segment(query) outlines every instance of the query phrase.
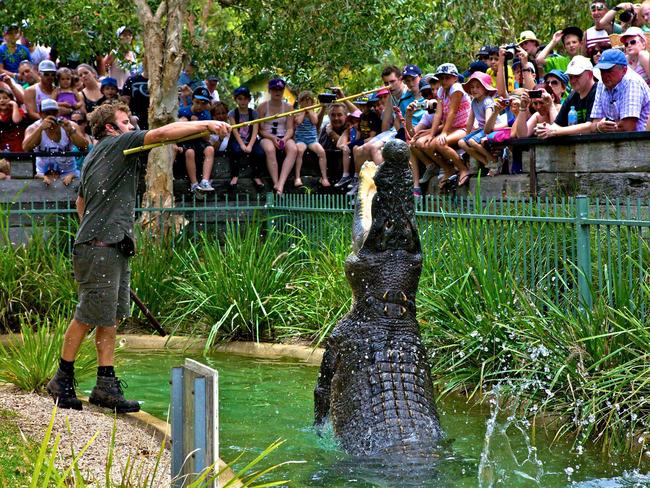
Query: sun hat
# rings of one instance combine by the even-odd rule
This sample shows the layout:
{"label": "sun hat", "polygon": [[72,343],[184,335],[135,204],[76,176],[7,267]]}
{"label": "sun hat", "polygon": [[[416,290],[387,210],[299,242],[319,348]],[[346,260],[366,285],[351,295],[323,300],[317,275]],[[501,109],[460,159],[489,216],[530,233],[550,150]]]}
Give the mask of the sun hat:
{"label": "sun hat", "polygon": [[558,69],[554,69],[544,75],[544,81],[548,81],[547,80],[548,77],[553,76],[560,80],[564,85],[565,87],[569,85],[569,79],[566,73],[565,72]]}
{"label": "sun hat", "polygon": [[540,42],[538,38],[537,40],[536,34],[532,31],[530,30],[526,30],[521,32],[516,44],[520,45],[525,42],[528,41],[533,41],[537,43],[539,46]]}
{"label": "sun hat", "polygon": [[56,101],[52,99],[47,98],[42,100],[40,104],[41,110],[41,112],[50,111],[58,111],[59,109],[58,105]]}
{"label": "sun hat", "polygon": [[459,73],[456,66],[452,63],[443,63],[436,69],[435,76],[438,77],[441,75],[448,75],[452,76],[459,77]]}
{"label": "sun hat", "polygon": [[564,42],[565,37],[568,35],[574,35],[578,37],[580,41],[582,41],[584,34],[583,30],[578,27],[574,26],[569,26],[562,30],[562,42]]}
{"label": "sun hat", "polygon": [[192,99],[197,99],[206,102],[210,102],[211,100],[211,96],[207,88],[203,86],[199,86],[193,90],[192,97]]}
{"label": "sun hat", "polygon": [[133,32],[131,28],[127,26],[122,26],[117,29],[116,34],[118,38],[125,32],[129,31],[132,35],[133,33]]}
{"label": "sun hat", "polygon": [[251,93],[248,87],[244,86],[239,86],[241,87],[236,88],[233,93],[233,97],[237,97],[241,95],[243,95],[249,98],[251,98]]}
{"label": "sun hat", "polygon": [[39,63],[38,67],[38,71],[43,73],[48,72],[55,72],[57,71],[56,66],[54,62],[50,60],[44,60]]}
{"label": "sun hat", "polygon": [[361,110],[358,109],[348,114],[348,118],[356,118],[360,119],[362,115],[362,114]]}
{"label": "sun hat", "polygon": [[482,72],[478,71],[473,73],[472,73],[468,80],[463,84],[463,88],[466,93],[469,93],[469,84],[472,80],[476,80],[489,92],[487,93],[493,94],[497,92],[496,88],[492,86],[491,81],[491,76]]}
{"label": "sun hat", "polygon": [[275,79],[271,79],[268,83],[268,89],[284,89],[286,86],[286,82],[281,78],[273,78]]}
{"label": "sun hat", "polygon": [[423,75],[422,74],[422,72],[420,68],[416,65],[412,64],[407,64],[404,68],[402,72],[402,77],[409,76],[414,77]]}
{"label": "sun hat", "polygon": [[439,81],[435,74],[433,73],[428,73],[422,76],[422,80],[423,80],[430,84],[432,81],[435,82]]}
{"label": "sun hat", "polygon": [[100,87],[101,88],[108,86],[112,86],[116,88],[118,87],[118,84],[116,79],[112,77],[106,77],[101,80]]}
{"label": "sun hat", "polygon": [[353,103],[356,105],[365,105],[369,102],[369,98],[368,96],[364,96],[354,100]]}
{"label": "sun hat", "polygon": [[639,36],[643,38],[645,43],[645,34],[644,32],[641,28],[633,26],[627,29],[624,33],[620,35],[620,39],[623,43],[624,42],[624,38],[629,37],[634,37]]}
{"label": "sun hat", "polygon": [[608,49],[603,52],[598,62],[595,67],[601,70],[607,70],[612,68],[616,65],[627,66],[627,59],[624,53],[617,49]]}
{"label": "sun hat", "polygon": [[568,75],[572,75],[576,76],[581,74],[586,71],[593,71],[593,66],[590,60],[585,57],[580,55],[576,55],[570,61],[565,72]]}

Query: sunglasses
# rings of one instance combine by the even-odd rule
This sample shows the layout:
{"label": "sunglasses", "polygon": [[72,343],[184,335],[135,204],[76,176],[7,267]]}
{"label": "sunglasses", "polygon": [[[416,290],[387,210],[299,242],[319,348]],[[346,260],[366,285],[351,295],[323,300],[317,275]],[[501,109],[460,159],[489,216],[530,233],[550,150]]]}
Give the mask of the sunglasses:
{"label": "sunglasses", "polygon": [[587,51],[589,56],[594,56],[597,54],[601,54],[606,50],[611,49],[611,45],[607,45],[609,46],[595,47],[591,48]]}
{"label": "sunglasses", "polygon": [[41,76],[48,77],[53,77],[57,74],[53,72],[41,72]]}
{"label": "sunglasses", "polygon": [[550,80],[546,82],[546,83],[551,86],[556,86],[560,85],[560,82],[557,80]]}
{"label": "sunglasses", "polygon": [[636,45],[638,41],[636,40],[638,39],[632,39],[632,40],[623,43],[625,47]]}
{"label": "sunglasses", "polygon": [[600,11],[606,10],[607,7],[605,5],[601,4],[592,4],[590,8],[591,12]]}

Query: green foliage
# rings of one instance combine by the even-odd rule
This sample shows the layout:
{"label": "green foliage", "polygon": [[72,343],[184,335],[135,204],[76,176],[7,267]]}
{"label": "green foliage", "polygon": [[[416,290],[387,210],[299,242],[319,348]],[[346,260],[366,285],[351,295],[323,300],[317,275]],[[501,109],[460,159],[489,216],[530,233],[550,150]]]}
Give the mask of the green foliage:
{"label": "green foliage", "polygon": [[0,486],[6,487],[7,486],[11,487],[26,486],[30,463],[30,457],[27,452],[33,452],[34,448],[30,442],[27,450],[20,432],[14,421],[16,415],[13,411],[0,409],[0,443],[3,447],[0,451]]}
{"label": "green foliage", "polygon": [[179,258],[179,264],[184,271],[183,278],[176,283],[178,313],[174,316],[180,322],[199,319],[208,325],[208,345],[218,338],[238,338],[258,341],[273,336],[273,325],[284,320],[279,307],[284,290],[294,273],[297,253],[295,249],[284,250],[284,237],[277,233],[269,233],[264,236],[261,225],[250,225],[242,232],[234,226],[229,226],[225,234],[223,245],[202,234],[200,245],[191,245]]}
{"label": "green foliage", "polygon": [[[50,447],[57,410],[55,405],[49,424],[46,429],[33,466],[30,488],[50,486],[60,487],[73,486],[80,488],[93,486],[85,480],[79,469],[79,462],[95,441],[99,433],[95,433],[78,453],[72,446],[72,452],[66,468],[61,471],[54,464],[63,455],[59,450],[61,435],[56,433]],[[160,477],[159,471],[165,446],[162,442],[156,457],[156,461],[153,467],[146,466],[146,459],[135,459],[130,456],[125,460],[121,460],[119,479],[111,478],[110,474],[114,461],[114,455],[117,431],[117,422],[114,422],[105,469],[106,476],[103,485],[107,488],[151,488]],[[256,457],[248,463],[223,485],[224,488],[235,486],[258,488],[285,485],[288,480],[271,481],[255,484],[259,478],[288,463],[286,462],[260,469],[258,465],[283,444],[284,440],[277,440],[267,447]],[[226,471],[230,469],[230,464],[219,470],[216,464],[205,469],[191,482],[184,485],[188,488],[208,488]],[[240,456],[232,464],[239,460]]]}
{"label": "green foliage", "polygon": [[[0,343],[0,381],[11,383],[26,391],[40,391],[52,377],[58,367],[60,355],[67,323],[65,317],[53,310],[49,317],[44,318],[31,314],[25,314],[20,317],[20,335],[12,334],[6,346]],[[77,358],[75,365],[75,375],[77,379],[94,373],[94,348],[86,340]]]}

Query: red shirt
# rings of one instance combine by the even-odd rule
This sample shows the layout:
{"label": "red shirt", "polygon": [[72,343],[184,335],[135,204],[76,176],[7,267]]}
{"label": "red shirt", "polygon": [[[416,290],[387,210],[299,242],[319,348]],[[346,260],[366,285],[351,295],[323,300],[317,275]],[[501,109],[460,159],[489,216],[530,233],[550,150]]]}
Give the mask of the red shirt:
{"label": "red shirt", "polygon": [[[15,124],[12,120],[12,110],[5,112],[0,112],[0,151],[23,152],[22,143],[24,137],[25,129],[24,119],[19,124]],[[22,109],[19,109],[24,118],[25,112]]]}

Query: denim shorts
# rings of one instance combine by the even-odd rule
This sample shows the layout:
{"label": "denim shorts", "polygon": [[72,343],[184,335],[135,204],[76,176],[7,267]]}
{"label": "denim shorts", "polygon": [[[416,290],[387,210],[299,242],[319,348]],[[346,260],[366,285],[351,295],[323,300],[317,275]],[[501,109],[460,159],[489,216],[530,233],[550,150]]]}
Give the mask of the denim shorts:
{"label": "denim shorts", "polygon": [[463,139],[464,142],[468,144],[472,140],[473,140],[480,144],[481,143],[481,139],[485,137],[485,132],[481,129],[476,129],[471,132],[466,136]]}
{"label": "denim shorts", "polygon": [[84,324],[95,326],[114,326],[118,320],[130,316],[130,272],[128,258],[123,255],[114,247],[98,247],[86,244],[76,244],[73,251],[73,263],[74,277],[78,284],[78,293],[79,301],[75,311],[74,318]]}

